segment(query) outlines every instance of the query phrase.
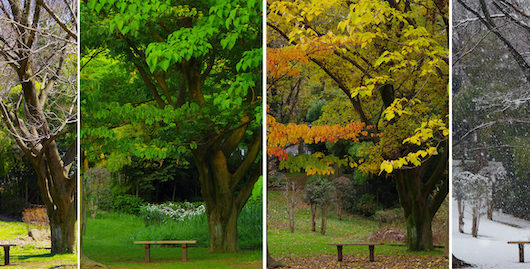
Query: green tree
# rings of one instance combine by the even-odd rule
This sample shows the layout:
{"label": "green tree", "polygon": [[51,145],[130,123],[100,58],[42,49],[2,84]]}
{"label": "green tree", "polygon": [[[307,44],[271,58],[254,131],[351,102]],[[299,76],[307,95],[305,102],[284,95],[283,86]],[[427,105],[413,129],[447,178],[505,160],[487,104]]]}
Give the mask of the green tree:
{"label": "green tree", "polygon": [[[188,161],[198,170],[202,196],[206,203],[210,234],[210,251],[215,252],[233,252],[239,250],[237,227],[237,218],[252,192],[253,187],[261,173],[260,157],[261,145],[261,1],[173,1],[153,0],[140,2],[121,0],[99,1],[89,0],[82,4],[83,26],[86,31],[84,49],[86,62],[96,50],[107,50],[109,57],[121,62],[128,78],[123,85],[111,86],[107,89],[95,88],[87,91],[86,101],[93,110],[82,137],[89,142],[99,140],[104,142],[101,146],[83,142],[90,158],[97,161],[103,152],[107,168],[116,170],[131,162],[131,156],[155,160],[171,157],[180,161]],[[98,105],[91,101],[102,100],[103,94],[112,96]],[[131,95],[132,85],[138,85],[137,95]]]}

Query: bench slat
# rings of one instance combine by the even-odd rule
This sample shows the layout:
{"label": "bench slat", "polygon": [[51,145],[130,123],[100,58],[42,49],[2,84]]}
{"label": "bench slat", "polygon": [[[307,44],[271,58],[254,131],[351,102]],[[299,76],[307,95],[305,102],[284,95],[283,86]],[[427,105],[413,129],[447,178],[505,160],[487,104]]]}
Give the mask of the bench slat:
{"label": "bench slat", "polygon": [[530,241],[508,241],[510,242],[506,242],[509,244],[530,244]]}
{"label": "bench slat", "polygon": [[135,241],[132,243],[137,244],[195,244],[198,242],[195,240],[175,240],[173,241]]}

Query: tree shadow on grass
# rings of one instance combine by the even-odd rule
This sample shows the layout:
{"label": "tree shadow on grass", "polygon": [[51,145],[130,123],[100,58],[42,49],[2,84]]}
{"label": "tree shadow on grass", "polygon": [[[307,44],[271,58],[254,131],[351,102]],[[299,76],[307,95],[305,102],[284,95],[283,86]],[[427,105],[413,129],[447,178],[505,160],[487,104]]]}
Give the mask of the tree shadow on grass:
{"label": "tree shadow on grass", "polygon": [[42,254],[24,255],[17,255],[18,259],[22,261],[25,260],[32,258],[50,258],[55,256],[55,254],[47,253],[46,254]]}

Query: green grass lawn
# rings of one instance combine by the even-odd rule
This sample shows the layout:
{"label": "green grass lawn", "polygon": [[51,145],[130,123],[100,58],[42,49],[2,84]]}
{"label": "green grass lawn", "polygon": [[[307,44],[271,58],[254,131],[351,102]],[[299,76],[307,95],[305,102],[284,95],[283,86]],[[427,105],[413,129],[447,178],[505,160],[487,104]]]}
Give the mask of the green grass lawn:
{"label": "green grass lawn", "polygon": [[[267,193],[267,241],[269,250],[271,254],[277,257],[287,257],[291,256],[302,257],[307,257],[327,255],[336,255],[337,251],[337,247],[327,245],[328,243],[345,242],[366,242],[371,234],[378,229],[378,223],[369,218],[352,215],[343,216],[341,221],[331,214],[328,216],[325,235],[321,235],[320,230],[320,217],[317,221],[317,232],[311,232],[310,212],[308,206],[302,204],[298,206],[295,215],[295,232],[291,233],[288,226],[287,207],[286,200],[281,191],[273,191],[269,190]],[[410,252],[403,246],[396,246],[384,245],[375,247],[375,255],[392,256],[398,255],[409,256],[443,256],[443,249],[437,249],[433,251],[415,252]],[[355,255],[368,256],[368,246],[345,246],[343,250],[343,255]]]}
{"label": "green grass lawn", "polygon": [[197,248],[199,247],[188,248],[188,262],[184,263],[180,260],[182,255],[181,248],[165,247],[151,247],[151,262],[148,266],[144,261],[144,247],[141,245],[133,245],[133,236],[137,230],[143,227],[143,221],[139,218],[133,215],[123,214],[104,214],[95,219],[88,219],[86,232],[83,236],[84,253],[91,259],[102,264],[111,266],[113,268],[235,268],[262,268],[262,250],[244,250],[240,253],[222,254],[216,254],[208,253],[208,248]]}
{"label": "green grass lawn", "polygon": [[[75,265],[77,262],[77,255],[73,254],[51,255],[50,252],[49,245],[27,245],[23,247],[17,246],[10,249],[10,261],[11,265],[5,268],[49,268],[60,265]],[[10,241],[17,237],[22,237],[27,235],[28,230],[27,224],[20,222],[8,222],[0,221],[0,241]],[[0,263],[3,265],[3,250],[0,250],[2,254]]]}

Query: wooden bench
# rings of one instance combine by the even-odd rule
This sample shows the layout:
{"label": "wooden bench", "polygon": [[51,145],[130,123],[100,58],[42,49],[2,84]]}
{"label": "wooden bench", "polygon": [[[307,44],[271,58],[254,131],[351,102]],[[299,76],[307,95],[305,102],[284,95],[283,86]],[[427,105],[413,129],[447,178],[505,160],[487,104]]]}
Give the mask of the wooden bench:
{"label": "wooden bench", "polygon": [[342,261],[342,252],[343,246],[350,245],[365,245],[369,247],[369,254],[370,254],[369,258],[370,262],[374,262],[375,260],[374,255],[374,251],[375,245],[383,245],[383,243],[371,242],[367,243],[328,243],[328,245],[336,246],[337,247],[338,257],[338,261]]}
{"label": "wooden bench", "polygon": [[519,261],[520,263],[524,263],[524,244],[530,244],[530,241],[509,241],[506,243],[511,244],[518,244],[519,250]]}
{"label": "wooden bench", "polygon": [[10,247],[13,247],[17,245],[15,244],[0,244],[0,246],[4,248],[4,259],[5,265],[9,265],[10,263],[10,254],[9,256],[10,251]]}
{"label": "wooden bench", "polygon": [[198,242],[195,240],[175,240],[171,241],[167,240],[169,241],[135,241],[132,243],[137,244],[143,244],[145,248],[145,259],[146,263],[150,263],[150,245],[181,245],[182,249],[182,259],[185,263],[187,260],[187,248],[189,244],[195,244]]}

